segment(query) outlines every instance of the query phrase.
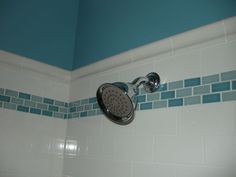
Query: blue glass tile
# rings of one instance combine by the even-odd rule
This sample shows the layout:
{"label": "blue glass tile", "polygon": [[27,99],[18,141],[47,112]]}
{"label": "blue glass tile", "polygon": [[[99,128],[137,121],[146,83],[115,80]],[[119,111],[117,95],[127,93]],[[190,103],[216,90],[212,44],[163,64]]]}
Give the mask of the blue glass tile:
{"label": "blue glass tile", "polygon": [[78,113],[79,111],[83,111],[84,110],[84,106],[81,106],[77,107],[77,109]]}
{"label": "blue glass tile", "polygon": [[11,102],[19,105],[23,105],[23,100],[21,99],[12,97]]}
{"label": "blue glass tile", "polygon": [[93,109],[95,109],[99,108],[99,107],[98,103],[94,103],[93,105]]}
{"label": "blue glass tile", "polygon": [[182,88],[183,88],[183,80],[178,81],[170,82],[168,85],[168,89],[171,90]]}
{"label": "blue glass tile", "polygon": [[26,99],[30,100],[31,96],[32,95],[20,92],[19,94],[19,98]]}
{"label": "blue glass tile", "polygon": [[31,95],[31,100],[35,102],[41,103],[43,99],[43,98],[39,96]]}
{"label": "blue glass tile", "polygon": [[232,81],[232,89],[236,89],[236,80],[234,81]]}
{"label": "blue glass tile", "polygon": [[194,95],[205,94],[210,93],[210,85],[205,85],[203,86],[194,87],[193,89]]}
{"label": "blue glass tile", "polygon": [[18,92],[13,90],[6,89],[5,91],[5,95],[14,97],[18,97]]}
{"label": "blue glass tile", "polygon": [[176,90],[176,97],[180,97],[191,96],[192,94],[192,88],[186,88],[182,89]]}
{"label": "blue glass tile", "polygon": [[92,111],[88,111],[87,116],[92,116],[96,115],[96,110],[90,110]]}
{"label": "blue glass tile", "polygon": [[78,101],[74,101],[70,103],[69,104],[70,108],[72,106],[79,106],[80,104],[80,100],[76,100]]}
{"label": "blue glass tile", "polygon": [[43,101],[43,103],[50,104],[54,104],[54,100],[48,98],[44,98]]}
{"label": "blue glass tile", "polygon": [[89,103],[89,99],[85,99],[81,100],[81,105],[84,105]]}
{"label": "blue glass tile", "polygon": [[74,102],[70,102],[69,105],[69,107],[74,107],[75,106]]}
{"label": "blue glass tile", "polygon": [[72,114],[68,114],[67,119],[71,119],[72,118]]}
{"label": "blue glass tile", "polygon": [[18,105],[17,108],[18,111],[25,112],[29,112],[29,107]]}
{"label": "blue glass tile", "polygon": [[54,105],[64,107],[64,102],[56,100],[55,99]]}
{"label": "blue glass tile", "polygon": [[222,93],[222,97],[223,101],[232,101],[236,100],[236,91],[231,91],[233,92],[228,92]]}
{"label": "blue glass tile", "polygon": [[80,115],[80,117],[86,117],[87,116],[87,112],[85,111],[86,112],[81,112]]}
{"label": "blue glass tile", "polygon": [[37,114],[41,115],[39,114],[41,114],[41,110],[36,108],[30,108],[30,113]]}
{"label": "blue glass tile", "polygon": [[0,88],[0,94],[3,95],[4,95],[4,89],[2,88]]}
{"label": "blue glass tile", "polygon": [[202,83],[203,85],[212,83],[217,82],[219,82],[219,74],[214,74],[216,75],[213,75],[202,77]]}
{"label": "blue glass tile", "polygon": [[67,103],[65,103],[65,107],[68,107],[70,105]]}
{"label": "blue glass tile", "polygon": [[220,94],[219,93],[215,94],[203,95],[203,98],[202,103],[209,103],[216,102],[220,102]]}
{"label": "blue glass tile", "polygon": [[2,95],[0,95],[0,101],[9,102],[10,102],[10,97]]}
{"label": "blue glass tile", "polygon": [[230,82],[223,82],[225,83],[220,83],[212,84],[212,92],[216,92],[230,90]]}
{"label": "blue glass tile", "polygon": [[67,119],[68,117],[68,115],[66,114],[64,114],[64,119]]}
{"label": "blue glass tile", "polygon": [[168,107],[182,106],[183,104],[183,100],[181,97],[180,99],[176,99],[168,100]]}
{"label": "blue glass tile", "polygon": [[70,109],[70,113],[76,112],[76,107],[71,107]]}
{"label": "blue glass tile", "polygon": [[160,85],[156,91],[161,92],[162,91],[166,91],[167,89],[167,83],[163,84],[160,84]]}
{"label": "blue glass tile", "polygon": [[38,103],[36,105],[37,108],[47,110],[48,106],[46,104]]}
{"label": "blue glass tile", "polygon": [[187,87],[195,86],[200,85],[201,82],[200,78],[191,78],[193,79],[188,79],[184,80],[184,86]]}
{"label": "blue glass tile", "polygon": [[201,103],[201,96],[191,96],[193,97],[188,97],[184,98],[184,105],[188,105],[199,104]]}
{"label": "blue glass tile", "polygon": [[152,94],[147,94],[147,101],[159,100],[160,98],[160,93],[150,93]]}
{"label": "blue glass tile", "polygon": [[64,119],[64,114],[62,113],[54,112],[53,115],[53,117]]}
{"label": "blue glass tile", "polygon": [[3,107],[3,102],[0,102],[0,107]]}
{"label": "blue glass tile", "polygon": [[53,112],[44,110],[42,111],[42,115],[48,116],[52,117]]}
{"label": "blue glass tile", "polygon": [[79,118],[80,117],[80,113],[72,113],[72,118]]}
{"label": "blue glass tile", "polygon": [[164,101],[154,101],[153,106],[154,109],[167,107],[167,101],[166,100]]}
{"label": "blue glass tile", "polygon": [[89,98],[89,103],[95,103],[97,101],[96,97],[93,97]]}
{"label": "blue glass tile", "polygon": [[86,110],[91,110],[92,108],[92,104],[88,105],[85,105],[84,108]]}
{"label": "blue glass tile", "polygon": [[165,99],[174,98],[175,96],[175,91],[170,91],[166,92],[162,92],[161,95],[161,99]]}
{"label": "blue glass tile", "polygon": [[136,96],[137,103],[144,102],[146,101],[146,95],[139,95],[141,96]]}
{"label": "blue glass tile", "polygon": [[48,110],[50,111],[54,111],[58,112],[59,108],[60,107],[49,105]]}
{"label": "blue glass tile", "polygon": [[152,109],[152,102],[147,102],[149,103],[144,103],[140,104],[140,110],[143,110]]}
{"label": "blue glass tile", "polygon": [[59,112],[66,113],[68,112],[68,109],[64,107],[59,107]]}
{"label": "blue glass tile", "polygon": [[221,80],[224,81],[228,80],[232,80],[236,79],[236,70],[235,70],[233,71],[232,71],[221,73]]}
{"label": "blue glass tile", "polygon": [[99,109],[98,109],[96,113],[96,115],[100,115],[104,113]]}
{"label": "blue glass tile", "polygon": [[25,106],[32,107],[36,107],[36,102],[28,101],[30,100],[25,100],[24,105]]}
{"label": "blue glass tile", "polygon": [[7,102],[5,102],[3,107],[7,109],[16,110],[16,104],[11,103]]}

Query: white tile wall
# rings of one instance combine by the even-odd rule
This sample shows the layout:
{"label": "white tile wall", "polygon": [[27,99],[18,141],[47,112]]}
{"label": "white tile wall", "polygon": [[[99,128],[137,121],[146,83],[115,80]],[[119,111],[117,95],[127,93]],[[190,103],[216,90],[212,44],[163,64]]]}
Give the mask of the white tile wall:
{"label": "white tile wall", "polygon": [[[67,154],[64,163],[64,175],[90,177],[118,176],[137,177],[151,176],[166,177],[236,177],[235,164],[236,146],[235,142],[236,130],[236,102],[225,102],[214,104],[206,104],[172,108],[167,108],[143,111],[136,111],[134,121],[130,124],[126,126],[116,125],[103,116],[88,117],[84,119],[80,119],[68,120],[67,137],[77,141],[80,150],[77,155],[72,157]],[[73,98],[91,97],[95,96],[96,89],[101,83],[120,81],[129,82],[139,76],[143,76],[152,71],[159,73],[161,77],[162,83],[213,74],[236,69],[236,42],[231,38],[235,31],[234,18],[229,21],[222,21],[202,29],[198,29],[180,35],[183,36],[175,36],[160,42],[161,49],[155,52],[151,45],[135,50],[128,51],[124,56],[128,57],[128,62],[124,65],[106,69],[93,75],[88,69],[89,76],[79,78],[72,82],[71,94]],[[98,67],[102,70],[101,62]],[[132,62],[129,59],[131,52]],[[153,46],[158,46],[158,44],[153,44]],[[76,97],[77,94],[81,95]]]}
{"label": "white tile wall", "polygon": [[[61,177],[63,172],[63,176],[68,177],[80,176],[85,177],[141,177],[145,176],[174,177],[223,177],[235,177],[236,155],[236,110],[236,102],[188,106],[177,108],[168,108],[136,112],[135,119],[132,123],[126,126],[117,125],[106,119],[103,115],[69,120],[51,119],[35,115],[0,109],[0,177]],[[55,74],[50,74],[48,66],[42,66],[43,72],[29,64],[24,68],[22,62],[18,63],[20,67],[5,61],[0,66],[0,87],[8,88],[31,93],[36,95],[50,97],[66,101],[69,97],[71,101],[95,96],[97,87],[104,82],[131,81],[139,76],[143,76],[152,71],[159,73],[161,77],[162,83],[188,78],[218,73],[236,69],[236,50],[234,17],[203,28],[198,29],[176,36],[167,39],[160,42],[127,52],[97,63],[70,74],[51,68]],[[1,53],[0,58],[6,57],[5,53]],[[64,76],[58,78],[58,74]]]}

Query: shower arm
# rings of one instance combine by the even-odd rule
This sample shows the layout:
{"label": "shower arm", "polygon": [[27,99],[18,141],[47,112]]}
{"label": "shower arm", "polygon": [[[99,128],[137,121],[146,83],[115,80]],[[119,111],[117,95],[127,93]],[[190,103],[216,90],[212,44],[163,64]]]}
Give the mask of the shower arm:
{"label": "shower arm", "polygon": [[146,77],[139,77],[135,79],[134,79],[131,84],[132,84],[136,87],[138,88],[141,84],[144,84],[148,82],[150,80]]}

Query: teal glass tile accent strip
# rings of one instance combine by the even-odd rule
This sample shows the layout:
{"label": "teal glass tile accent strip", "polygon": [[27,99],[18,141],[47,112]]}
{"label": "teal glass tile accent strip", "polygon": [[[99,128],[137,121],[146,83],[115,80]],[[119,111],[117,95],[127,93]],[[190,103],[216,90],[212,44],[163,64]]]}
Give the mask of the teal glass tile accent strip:
{"label": "teal glass tile accent strip", "polygon": [[164,101],[154,101],[153,103],[153,107],[154,109],[161,108],[166,108],[167,106],[167,101],[166,100]]}
{"label": "teal glass tile accent strip", "polygon": [[143,110],[152,109],[152,102],[147,102],[149,103],[141,103],[140,106],[140,110]]}
{"label": "teal glass tile accent strip", "polygon": [[13,97],[18,97],[18,92],[13,90],[7,89],[5,91],[5,95]]}
{"label": "teal glass tile accent strip", "polygon": [[230,90],[230,82],[222,82],[224,83],[220,83],[212,84],[212,92],[214,92],[225,91]]}
{"label": "teal glass tile accent strip", "polygon": [[176,97],[182,97],[191,96],[192,94],[192,88],[186,88],[182,89],[176,90]]}
{"label": "teal glass tile accent strip", "polygon": [[28,94],[20,92],[19,94],[19,98],[30,100],[31,96],[32,95]]}
{"label": "teal glass tile accent strip", "polygon": [[201,81],[201,79],[199,78],[190,78],[192,79],[188,79],[184,80],[184,86],[187,87],[197,86],[200,85]]}
{"label": "teal glass tile accent strip", "polygon": [[188,97],[184,98],[184,105],[189,105],[200,104],[201,102],[201,96],[191,96],[193,97]]}
{"label": "teal glass tile accent strip", "polygon": [[18,105],[17,108],[18,111],[25,112],[29,112],[29,107]]}
{"label": "teal glass tile accent strip", "polygon": [[220,102],[220,95],[218,92],[217,94],[212,94],[204,95],[203,94],[202,103],[207,103]]}
{"label": "teal glass tile accent strip", "polygon": [[175,91],[169,91],[165,92],[162,92],[161,95],[161,99],[165,99],[174,98],[175,96]]}
{"label": "teal glass tile accent strip", "polygon": [[222,95],[222,100],[225,101],[235,101],[236,99],[236,91],[233,91],[229,92],[223,92]]}
{"label": "teal glass tile accent strip", "polygon": [[234,81],[232,81],[232,89],[236,89],[236,80]]}
{"label": "teal glass tile accent strip", "polygon": [[9,102],[10,102],[10,97],[8,96],[0,95],[0,101]]}
{"label": "teal glass tile accent strip", "polygon": [[221,73],[221,80],[224,81],[232,80],[236,79],[236,70],[232,71],[230,71]]}
{"label": "teal glass tile accent strip", "polygon": [[11,103],[7,102],[5,102],[3,107],[7,109],[16,110],[16,104]]}
{"label": "teal glass tile accent strip", "polygon": [[168,100],[168,107],[182,106],[183,104],[183,98],[178,98],[180,99],[172,99]]}
{"label": "teal glass tile accent strip", "polygon": [[40,115],[41,114],[41,110],[36,108],[30,108],[30,113],[36,114]]}
{"label": "teal glass tile accent strip", "polygon": [[208,84],[216,82],[219,82],[219,74],[214,74],[216,75],[213,75],[202,77],[202,85]]}
{"label": "teal glass tile accent strip", "polygon": [[205,85],[201,86],[195,87],[193,89],[193,93],[194,95],[198,95],[210,93],[210,85]]}
{"label": "teal glass tile accent strip", "polygon": [[183,88],[183,80],[178,81],[170,82],[168,85],[169,90],[171,90]]}
{"label": "teal glass tile accent strip", "polygon": [[[236,70],[207,76],[192,78],[161,84],[159,88],[153,93],[146,93],[143,88],[140,88],[140,93],[136,96],[137,106],[136,111],[139,111],[151,109],[156,109],[180,106],[184,106],[228,101],[236,101],[236,81],[235,76]],[[91,97],[73,101],[74,102],[65,102],[35,95],[4,88],[0,88],[0,105],[1,109],[8,109],[50,117],[63,119],[80,118],[99,115],[103,114],[97,102],[96,97]]]}
{"label": "teal glass tile accent strip", "polygon": [[45,98],[43,99],[43,103],[48,104],[52,104],[53,105],[54,104],[54,100],[53,99]]}

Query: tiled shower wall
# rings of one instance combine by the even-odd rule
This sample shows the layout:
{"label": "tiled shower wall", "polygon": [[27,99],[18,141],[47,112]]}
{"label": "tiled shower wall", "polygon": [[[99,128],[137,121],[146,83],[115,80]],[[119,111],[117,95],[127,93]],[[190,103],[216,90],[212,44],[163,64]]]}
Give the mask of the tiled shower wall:
{"label": "tiled shower wall", "polygon": [[[58,177],[62,176],[69,177],[81,176],[86,177],[108,177],[112,176],[137,177],[149,176],[172,177],[217,177],[235,177],[236,155],[236,63],[236,39],[235,35],[236,27],[236,18],[231,18],[145,46],[126,52],[72,72],[69,72],[4,52],[0,50],[0,171],[0,177]],[[111,122],[104,117],[98,107],[95,96],[98,86],[105,82],[129,82],[139,76],[143,76],[153,71],[160,74],[162,85],[154,94],[147,94],[141,88],[138,98],[138,105],[134,121],[126,126],[120,126]]]}
{"label": "tiled shower wall", "polygon": [[[32,62],[24,58],[0,51],[0,87],[5,89],[0,89],[0,98],[1,102],[0,109],[0,177],[61,177],[63,166],[63,160],[64,144],[67,122],[61,119],[55,119],[42,115],[26,113],[27,110],[32,109],[32,103],[37,97],[30,96],[33,94],[43,97],[66,101],[68,101],[69,87],[69,83],[66,78],[67,73],[58,69],[39,63]],[[44,72],[49,71],[55,73],[54,75]],[[64,75],[58,78],[57,75]]]}
{"label": "tiled shower wall", "polygon": [[[236,69],[236,37],[229,32],[236,25],[230,21],[222,21],[202,29],[198,29],[160,41],[163,45],[158,44],[153,48],[146,46],[136,51],[131,51],[101,63],[97,63],[87,69],[97,70],[96,73],[77,78],[77,73],[73,71],[71,85],[70,100],[75,103],[70,115],[76,117],[68,120],[67,135],[67,140],[72,150],[65,153],[64,166],[64,175],[68,177],[82,176],[87,177],[142,177],[146,176],[175,177],[227,177],[234,177],[236,173],[235,169],[236,163],[236,93],[235,89]],[[99,85],[106,82],[114,82],[118,81],[129,82],[139,76],[144,76],[153,70],[161,76],[162,86],[159,91],[149,95],[141,91],[139,98],[139,111],[136,111],[134,121],[126,126],[120,126],[111,122],[103,116],[91,111],[96,110],[96,104],[92,100]],[[103,65],[114,66],[117,60],[124,58],[129,61],[124,65],[102,70]],[[211,40],[210,34],[216,34],[215,38]],[[157,50],[166,51],[156,54]],[[205,38],[203,43],[198,42]],[[84,109],[81,112],[81,104]],[[84,105],[89,105],[86,109]],[[88,99],[91,98],[91,104]]]}

